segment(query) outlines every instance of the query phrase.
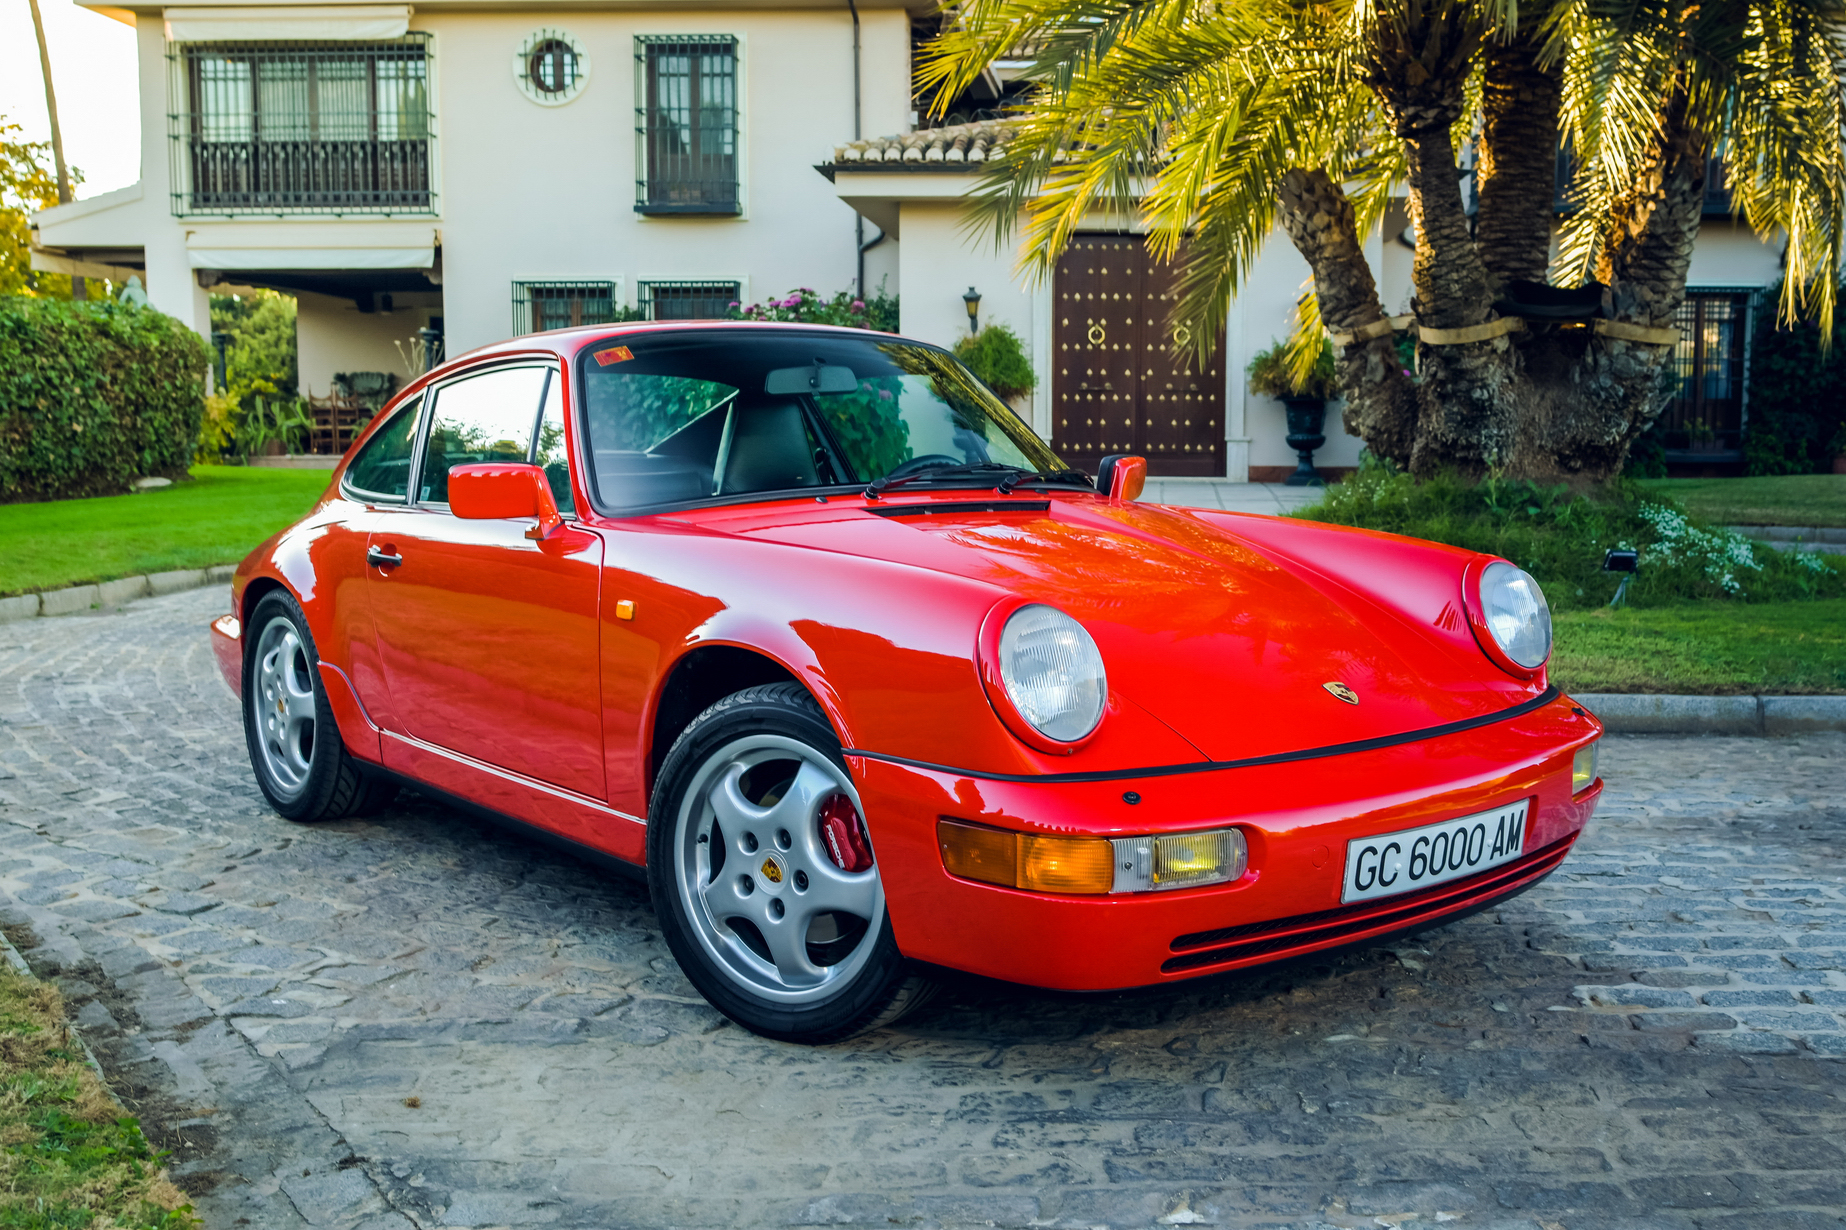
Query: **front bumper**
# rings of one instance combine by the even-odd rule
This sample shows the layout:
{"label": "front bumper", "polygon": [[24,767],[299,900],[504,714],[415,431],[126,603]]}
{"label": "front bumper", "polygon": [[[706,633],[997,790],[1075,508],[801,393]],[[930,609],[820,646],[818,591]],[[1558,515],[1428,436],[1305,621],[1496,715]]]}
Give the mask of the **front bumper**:
{"label": "front bumper", "polygon": [[237,616],[229,614],[218,617],[210,625],[210,641],[222,674],[234,695],[241,697],[243,645],[241,639],[241,625]]}
{"label": "front bumper", "polygon": [[[1084,992],[1161,984],[1396,934],[1470,913],[1530,887],[1560,863],[1592,814],[1602,782],[1571,794],[1573,752],[1602,734],[1596,719],[1562,696],[1540,709],[1481,728],[1382,749],[1323,759],[1160,777],[1059,784],[1001,782],[859,756],[850,757],[881,867],[887,903],[901,950],[914,959],[1027,985]],[[1161,893],[1071,897],[1027,892],[951,877],[934,843],[939,816],[1031,832],[1112,837],[1240,825],[1250,845],[1249,870],[1232,884]],[[1507,805],[1531,799],[1523,857],[1491,870],[1410,893],[1342,906],[1339,898],[1348,842]]]}

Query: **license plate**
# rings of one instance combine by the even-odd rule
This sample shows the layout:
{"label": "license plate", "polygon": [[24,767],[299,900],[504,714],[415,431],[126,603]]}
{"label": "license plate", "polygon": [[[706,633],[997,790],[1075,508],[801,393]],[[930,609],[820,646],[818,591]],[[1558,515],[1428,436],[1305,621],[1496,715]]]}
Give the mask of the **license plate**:
{"label": "license plate", "polygon": [[1341,902],[1352,902],[1399,894],[1471,875],[1518,858],[1523,851],[1529,799],[1508,806],[1405,831],[1353,840],[1348,845]]}

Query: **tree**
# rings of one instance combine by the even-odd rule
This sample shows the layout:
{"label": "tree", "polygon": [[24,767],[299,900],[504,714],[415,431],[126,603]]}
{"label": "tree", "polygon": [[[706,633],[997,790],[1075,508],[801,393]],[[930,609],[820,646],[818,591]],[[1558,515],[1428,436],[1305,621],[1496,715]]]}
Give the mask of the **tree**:
{"label": "tree", "polygon": [[30,263],[28,214],[58,203],[57,181],[42,163],[49,143],[19,140],[22,129],[0,117],[0,294],[70,298],[70,278],[34,270]]}
{"label": "tree", "polygon": [[[1230,300],[1278,223],[1312,268],[1314,293],[1303,301],[1293,351],[1311,364],[1324,323],[1335,338],[1347,428],[1378,454],[1425,474],[1443,468],[1592,483],[1610,477],[1662,406],[1659,390],[1702,211],[1708,161],[1722,155],[1726,184],[1744,219],[1761,234],[1787,237],[1781,314],[1815,316],[1830,333],[1846,199],[1841,0],[1560,0],[1524,10],[1511,0],[972,0],[924,59],[920,81],[945,101],[1000,56],[1027,56],[1034,88],[998,158],[990,154],[975,212],[1002,239],[1023,219],[1025,266],[1046,274],[1077,229],[1096,217],[1142,220],[1156,255],[1182,262],[1176,315],[1203,347],[1222,327]],[[1405,184],[1416,249],[1413,272],[1417,375],[1406,373],[1361,244]],[[1600,319],[1560,329],[1519,315],[1546,283],[1587,288]],[[1553,203],[1558,150],[1568,151],[1575,170],[1561,226]]]}
{"label": "tree", "polygon": [[[65,159],[58,111],[51,69],[49,48],[38,0],[28,0],[35,30],[40,58],[57,180],[58,203],[70,203],[74,198],[72,179]],[[87,298],[84,279],[74,276],[70,281],[72,298],[79,299]]]}

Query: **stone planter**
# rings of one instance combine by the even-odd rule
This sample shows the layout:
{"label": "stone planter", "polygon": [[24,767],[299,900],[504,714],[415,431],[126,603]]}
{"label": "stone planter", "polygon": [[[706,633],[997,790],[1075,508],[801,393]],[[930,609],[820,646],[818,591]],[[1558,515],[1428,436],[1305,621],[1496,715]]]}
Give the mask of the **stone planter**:
{"label": "stone planter", "polygon": [[1283,401],[1286,409],[1288,433],[1285,441],[1298,455],[1298,468],[1283,481],[1285,486],[1324,486],[1324,479],[1312,464],[1312,453],[1327,442],[1323,431],[1326,402],[1322,399],[1307,397],[1284,397]]}

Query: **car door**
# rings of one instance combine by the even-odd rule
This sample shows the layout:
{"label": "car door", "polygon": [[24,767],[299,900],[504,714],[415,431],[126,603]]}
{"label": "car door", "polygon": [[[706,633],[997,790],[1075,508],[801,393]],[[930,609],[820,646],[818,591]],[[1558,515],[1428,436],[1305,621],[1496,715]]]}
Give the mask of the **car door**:
{"label": "car door", "polygon": [[433,389],[413,480],[414,499],[401,508],[380,511],[368,545],[367,591],[375,623],[377,650],[395,716],[414,740],[596,799],[604,798],[601,722],[598,701],[598,608],[602,539],[576,524],[567,480],[563,483],[565,524],[540,542],[527,538],[532,519],[468,520],[453,516],[447,502],[447,473],[452,466],[484,461],[536,461],[553,473],[562,463],[563,393],[557,369],[552,363],[517,362],[462,374]]}

